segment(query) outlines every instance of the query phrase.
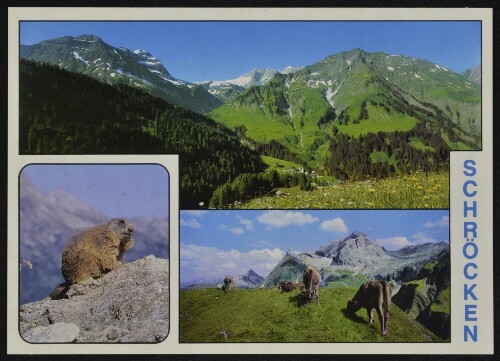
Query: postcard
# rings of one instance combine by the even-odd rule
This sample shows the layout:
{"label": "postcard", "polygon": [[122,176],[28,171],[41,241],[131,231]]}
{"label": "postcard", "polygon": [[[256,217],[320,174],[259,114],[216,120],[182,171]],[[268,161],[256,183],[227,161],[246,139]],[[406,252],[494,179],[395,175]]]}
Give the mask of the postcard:
{"label": "postcard", "polygon": [[8,241],[7,354],[493,354],[493,131],[492,9],[431,9],[99,8],[9,8]]}

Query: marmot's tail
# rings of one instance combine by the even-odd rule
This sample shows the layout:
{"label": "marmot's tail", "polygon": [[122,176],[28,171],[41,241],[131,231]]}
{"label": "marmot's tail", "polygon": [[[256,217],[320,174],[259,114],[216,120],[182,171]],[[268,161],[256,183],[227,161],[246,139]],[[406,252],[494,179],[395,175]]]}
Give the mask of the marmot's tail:
{"label": "marmot's tail", "polygon": [[63,283],[54,289],[50,295],[50,297],[52,300],[56,300],[61,299],[65,297],[68,290],[69,290],[69,286],[65,283]]}

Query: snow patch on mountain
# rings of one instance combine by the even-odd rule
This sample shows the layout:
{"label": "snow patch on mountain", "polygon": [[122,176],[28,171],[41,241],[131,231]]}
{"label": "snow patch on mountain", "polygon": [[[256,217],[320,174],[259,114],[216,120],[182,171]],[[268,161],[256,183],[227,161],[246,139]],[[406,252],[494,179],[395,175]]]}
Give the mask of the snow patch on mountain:
{"label": "snow patch on mountain", "polygon": [[74,58],[83,62],[88,66],[90,65],[88,61],[81,57],[78,52],[74,51],[73,52],[73,56],[76,57]]}

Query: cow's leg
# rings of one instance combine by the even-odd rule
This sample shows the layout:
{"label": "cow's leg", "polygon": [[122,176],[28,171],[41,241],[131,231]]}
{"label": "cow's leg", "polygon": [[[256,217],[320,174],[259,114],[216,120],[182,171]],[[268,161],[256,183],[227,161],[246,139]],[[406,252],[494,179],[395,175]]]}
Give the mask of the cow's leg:
{"label": "cow's leg", "polygon": [[367,312],[369,320],[369,322],[371,325],[374,321],[373,313],[373,309],[370,307],[371,308],[367,308]]}
{"label": "cow's leg", "polygon": [[380,324],[382,337],[386,335],[385,327],[384,326],[385,322],[384,318],[385,319],[384,315],[382,311],[382,307],[379,303],[376,308]]}
{"label": "cow's leg", "polygon": [[317,304],[320,304],[319,297],[319,293],[317,290],[315,294],[316,296]]}
{"label": "cow's leg", "polygon": [[388,318],[388,314],[389,313],[385,312],[384,311],[383,316],[384,321],[382,334],[385,335],[387,334],[387,326]]}

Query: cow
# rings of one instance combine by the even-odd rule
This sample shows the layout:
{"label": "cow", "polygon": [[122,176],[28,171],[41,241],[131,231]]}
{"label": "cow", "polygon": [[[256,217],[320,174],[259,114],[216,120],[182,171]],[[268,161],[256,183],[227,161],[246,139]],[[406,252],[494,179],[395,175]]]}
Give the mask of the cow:
{"label": "cow", "polygon": [[222,289],[225,291],[231,290],[229,289],[232,288],[233,284],[233,281],[231,276],[225,276],[224,280],[224,284]]}
{"label": "cow", "polygon": [[289,292],[293,290],[294,289],[304,289],[304,283],[302,282],[295,283],[283,280],[281,280],[278,284],[278,288],[281,289],[282,292],[281,293],[285,292]]}
{"label": "cow", "polygon": [[278,283],[278,288],[281,289],[281,293],[285,292],[289,292],[293,290],[294,288],[293,283],[288,281],[282,280]]}
{"label": "cow", "polygon": [[370,324],[374,323],[373,308],[376,309],[381,327],[381,333],[384,337],[387,333],[387,323],[389,316],[389,311],[391,303],[392,286],[382,280],[372,280],[374,281],[367,282],[360,286],[359,290],[352,299],[348,300],[345,315],[356,313],[361,307],[366,308]]}
{"label": "cow", "polygon": [[303,278],[304,288],[305,288],[304,292],[306,300],[307,305],[312,299],[316,299],[317,303],[320,304],[319,297],[319,286],[321,279],[320,275],[313,267],[309,267],[304,270]]}

